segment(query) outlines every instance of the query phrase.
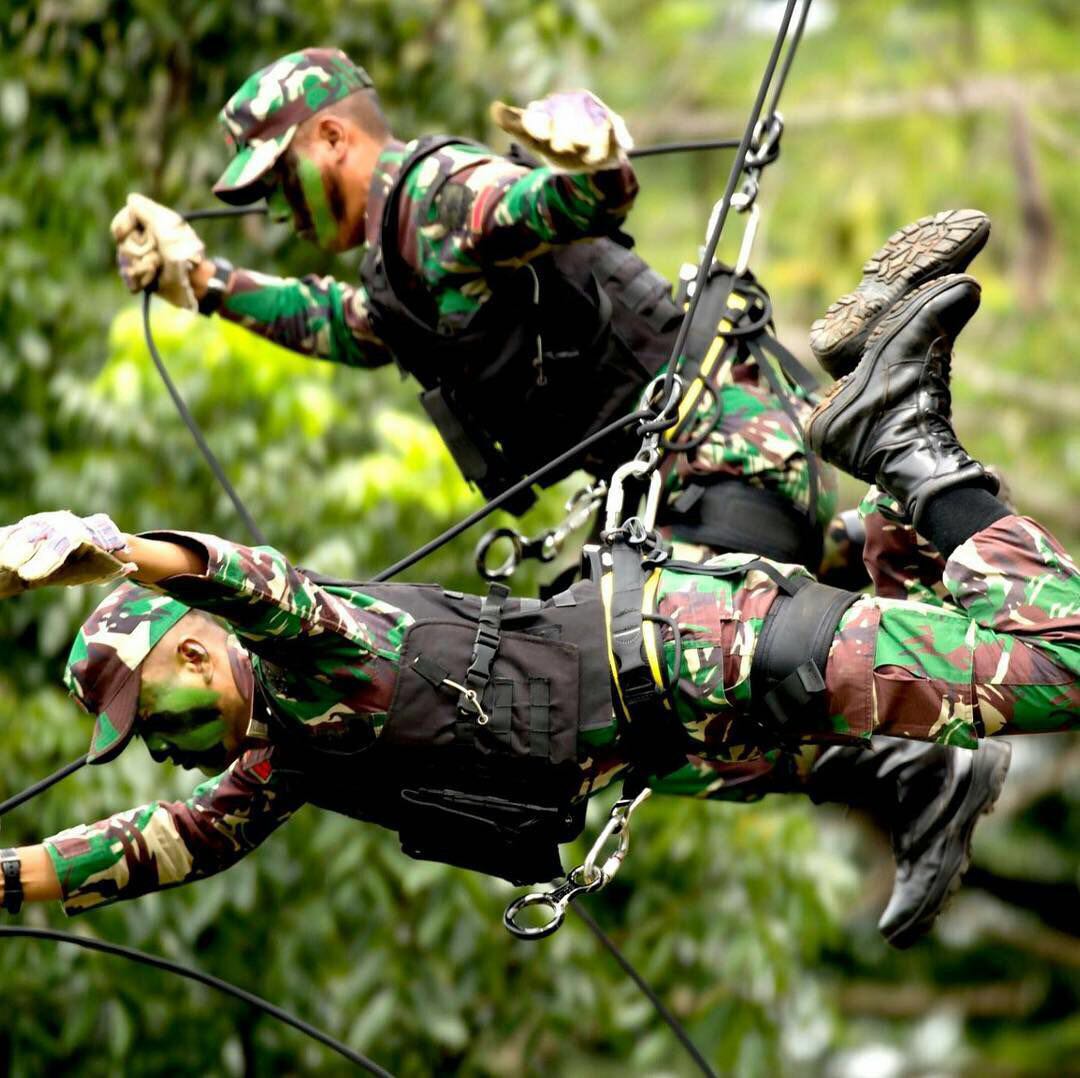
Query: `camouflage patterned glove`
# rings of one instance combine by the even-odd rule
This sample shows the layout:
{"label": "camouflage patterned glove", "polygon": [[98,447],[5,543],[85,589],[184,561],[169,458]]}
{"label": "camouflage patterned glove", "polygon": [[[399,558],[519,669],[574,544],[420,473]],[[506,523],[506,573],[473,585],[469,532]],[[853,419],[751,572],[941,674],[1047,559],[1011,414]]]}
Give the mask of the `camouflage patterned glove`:
{"label": "camouflage patterned glove", "polygon": [[29,589],[55,585],[71,586],[81,584],[103,582],[135,572],[138,567],[133,563],[121,561],[112,555],[125,547],[125,538],[105,513],[81,519],[67,510],[33,514],[13,525],[0,529],[0,599]]}
{"label": "camouflage patterned glove", "polygon": [[156,281],[158,294],[175,306],[194,311],[199,308],[190,280],[190,272],[203,260],[205,248],[195,231],[178,213],[137,193],[130,193],[125,206],[112,218],[111,231],[117,246],[118,263],[122,279],[131,293],[143,291]]}
{"label": "camouflage patterned glove", "polygon": [[633,147],[633,141],[622,118],[588,90],[553,93],[528,105],[524,110],[497,101],[491,105],[491,115],[494,122],[561,172],[591,172],[616,167],[624,158],[625,152]]}

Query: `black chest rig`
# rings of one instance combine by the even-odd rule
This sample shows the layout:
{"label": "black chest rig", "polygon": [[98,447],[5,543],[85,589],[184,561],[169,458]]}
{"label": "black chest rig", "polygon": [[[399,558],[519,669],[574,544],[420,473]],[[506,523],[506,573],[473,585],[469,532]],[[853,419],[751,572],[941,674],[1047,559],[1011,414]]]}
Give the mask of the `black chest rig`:
{"label": "black chest rig", "polygon": [[[595,584],[585,581],[548,601],[509,599],[506,587],[495,584],[484,599],[426,585],[361,584],[363,592],[407,610],[417,619],[407,630],[395,692],[386,725],[365,744],[337,752],[319,745],[294,721],[276,713],[264,694],[272,740],[284,749],[284,767],[293,768],[309,802],[398,831],[404,852],[417,858],[444,862],[527,884],[561,875],[558,844],[575,838],[584,826],[580,733],[611,723],[612,703],[601,605]],[[320,584],[338,583],[311,575]]]}
{"label": "black chest rig", "polygon": [[[484,272],[493,293],[464,326],[441,327],[433,299],[398,252],[400,196],[406,177],[424,160],[447,145],[469,143],[462,138],[422,138],[406,160],[385,200],[379,242],[371,247],[360,269],[374,327],[401,367],[423,385],[421,400],[466,478],[490,498],[635,407],[642,392],[669,356],[682,314],[670,296],[670,285],[627,248],[629,236],[581,241],[539,257],[513,270],[490,266]],[[614,436],[544,479],[547,486],[580,467],[602,476],[634,452],[637,439],[628,433]],[[462,199],[446,199],[438,205],[445,226],[455,228],[470,208]],[[442,176],[429,190],[419,215],[424,221],[450,176]],[[509,507],[521,513],[536,499],[528,493]]]}

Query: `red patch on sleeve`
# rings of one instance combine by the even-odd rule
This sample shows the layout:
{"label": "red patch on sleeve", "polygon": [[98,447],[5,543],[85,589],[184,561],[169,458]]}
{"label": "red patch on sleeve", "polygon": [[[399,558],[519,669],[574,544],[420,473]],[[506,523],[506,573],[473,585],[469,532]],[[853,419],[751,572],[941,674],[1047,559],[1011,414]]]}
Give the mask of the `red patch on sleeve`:
{"label": "red patch on sleeve", "polygon": [[504,189],[493,185],[483,188],[476,197],[471,208],[469,227],[473,233],[480,234],[485,233],[485,219],[496,203],[503,197]]}
{"label": "red patch on sleeve", "polygon": [[269,759],[264,759],[253,765],[248,770],[257,777],[261,781],[265,783],[271,776],[273,769],[272,765]]}

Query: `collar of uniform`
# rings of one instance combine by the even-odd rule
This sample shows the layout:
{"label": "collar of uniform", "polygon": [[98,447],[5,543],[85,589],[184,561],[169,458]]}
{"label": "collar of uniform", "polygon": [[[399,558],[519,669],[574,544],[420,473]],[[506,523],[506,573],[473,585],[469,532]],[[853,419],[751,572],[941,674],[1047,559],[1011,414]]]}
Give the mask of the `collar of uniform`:
{"label": "collar of uniform", "polygon": [[377,159],[373,172],[365,214],[365,239],[369,246],[378,242],[383,209],[386,198],[400,172],[401,165],[407,152],[406,144],[398,140],[391,139],[385,146]]}

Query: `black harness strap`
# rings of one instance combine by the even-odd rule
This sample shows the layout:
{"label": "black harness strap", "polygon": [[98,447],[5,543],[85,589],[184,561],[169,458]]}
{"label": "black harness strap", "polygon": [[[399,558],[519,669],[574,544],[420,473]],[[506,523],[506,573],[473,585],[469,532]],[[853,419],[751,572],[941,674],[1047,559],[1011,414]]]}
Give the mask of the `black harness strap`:
{"label": "black harness strap", "polygon": [[751,698],[760,702],[754,709],[760,721],[765,722],[770,730],[797,736],[810,724],[821,722],[826,699],[825,673],[830,648],[842,615],[859,598],[858,594],[818,583],[803,577],[788,578],[787,594],[778,595],[767,613],[754,654],[751,671]]}
{"label": "black harness strap", "polygon": [[642,558],[639,548],[617,541],[605,553],[610,559],[611,590],[609,611],[610,641],[614,686],[624,717],[623,727],[630,755],[636,769],[643,775],[663,776],[685,766],[690,746],[688,737],[671,708],[670,693],[663,664],[658,658],[655,668],[647,653],[645,634],[651,632],[659,658],[659,635],[647,606],[645,589],[650,570]]}
{"label": "black harness strap", "polygon": [[[504,604],[509,597],[509,588],[504,584],[492,583],[482,602],[471,660],[465,679],[465,686],[475,692],[477,699],[482,701],[491,677],[492,665],[498,652]],[[459,700],[459,709],[469,714],[476,714],[475,706],[462,694]]]}
{"label": "black harness strap", "polygon": [[664,508],[663,523],[671,527],[676,540],[704,544],[718,553],[752,551],[779,562],[800,564],[814,572],[819,567],[822,551],[822,537],[819,529],[808,527],[806,514],[785,497],[775,491],[751,486],[742,479],[724,476],[689,481],[676,499]]}

